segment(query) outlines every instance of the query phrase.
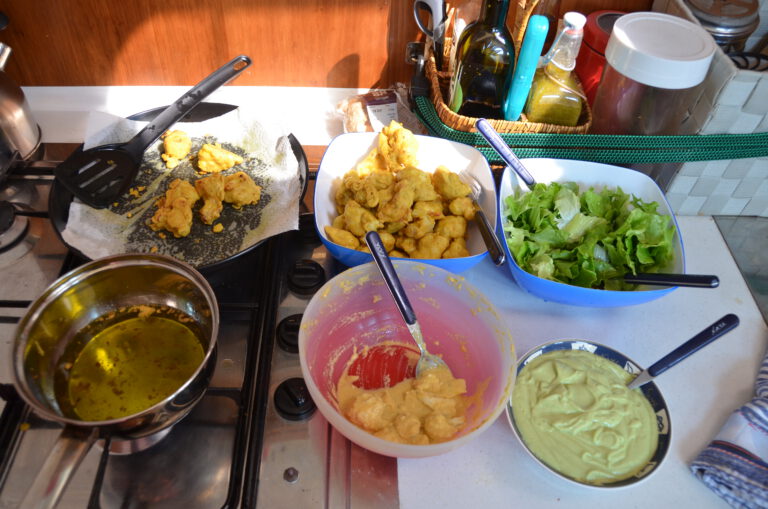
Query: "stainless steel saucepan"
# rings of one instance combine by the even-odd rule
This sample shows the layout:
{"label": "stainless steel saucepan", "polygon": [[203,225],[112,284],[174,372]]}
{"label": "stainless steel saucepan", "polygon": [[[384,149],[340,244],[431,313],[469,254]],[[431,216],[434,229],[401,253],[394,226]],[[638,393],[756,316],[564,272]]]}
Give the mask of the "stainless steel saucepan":
{"label": "stainless steel saucepan", "polygon": [[[214,369],[219,319],[216,297],[208,282],[190,265],[166,256],[142,254],[129,254],[99,259],[76,268],[55,281],[30,307],[19,323],[14,340],[12,360],[15,383],[22,398],[43,418],[63,424],[64,429],[22,503],[22,507],[54,507],[75,470],[94,442],[101,438],[137,439],[165,430],[185,416],[202,397],[209,384]],[[167,337],[187,337],[191,342],[181,344],[165,343]],[[110,337],[109,331],[119,331]]]}

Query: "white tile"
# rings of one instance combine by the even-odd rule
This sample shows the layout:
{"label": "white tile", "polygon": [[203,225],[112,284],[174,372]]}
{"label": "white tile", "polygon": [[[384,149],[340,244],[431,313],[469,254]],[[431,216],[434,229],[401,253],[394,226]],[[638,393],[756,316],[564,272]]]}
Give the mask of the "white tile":
{"label": "white tile", "polygon": [[745,102],[742,110],[747,113],[754,114],[764,115],[768,114],[768,75],[764,75]]}
{"label": "white tile", "polygon": [[764,119],[764,115],[760,114],[754,114],[742,112],[735,120],[728,129],[727,132],[732,134],[749,133],[757,132],[758,127]]}
{"label": "white tile", "polygon": [[737,179],[745,178],[751,167],[752,163],[752,159],[734,159],[728,163],[727,167],[722,175],[724,178]]}
{"label": "white tile", "polygon": [[742,179],[733,179],[721,178],[718,182],[712,194],[732,196],[735,190],[741,185]]}
{"label": "white tile", "polygon": [[685,195],[688,195],[693,187],[696,183],[698,179],[697,177],[682,175],[678,173],[672,182],[669,188],[669,193],[677,193]]}
{"label": "white tile", "polygon": [[730,81],[723,89],[717,99],[718,104],[729,106],[738,106],[739,108],[743,107],[752,94],[755,88],[757,79],[747,80],[739,79],[740,75],[737,75],[737,77]]}
{"label": "white tile", "polygon": [[743,210],[750,200],[749,198],[730,198],[721,209],[720,214],[727,215],[739,215]]}
{"label": "white tile", "polygon": [[693,186],[690,193],[693,196],[706,197],[711,195],[714,191],[718,185],[719,179],[715,178],[707,177],[700,177],[697,181]]}
{"label": "white tile", "polygon": [[768,196],[768,179],[763,179],[757,190],[755,194],[755,196]]}
{"label": "white tile", "polygon": [[723,210],[730,199],[730,196],[724,195],[713,195],[706,198],[706,200],[699,210],[699,213],[703,215],[722,215],[724,214]]}
{"label": "white tile", "polygon": [[702,130],[702,134],[713,134],[726,133],[733,123],[737,120],[741,113],[741,108],[736,106],[728,106],[717,104],[713,110],[712,114],[709,120]]}
{"label": "white tile", "polygon": [[678,172],[678,176],[682,175],[686,176],[697,177],[703,175],[708,162],[706,161],[694,161],[692,162],[687,162],[683,164]]}
{"label": "white tile", "polygon": [[680,205],[679,209],[675,211],[676,214],[681,215],[699,215],[699,212],[704,203],[707,199],[707,197],[690,196]]}
{"label": "white tile", "polygon": [[738,186],[730,193],[733,198],[751,198],[756,195],[759,188],[762,183],[762,179],[754,178],[745,178],[740,181]]}
{"label": "white tile", "polygon": [[768,158],[755,158],[749,170],[746,175],[747,178],[761,178],[763,179],[768,178]]}
{"label": "white tile", "polygon": [[723,176],[726,170],[731,163],[731,160],[716,160],[712,161],[708,161],[704,170],[702,173],[703,176],[718,177]]}
{"label": "white tile", "polygon": [[741,213],[743,215],[755,216],[768,217],[768,196],[760,196],[758,197],[753,197],[749,202],[744,208]]}
{"label": "white tile", "polygon": [[669,192],[665,194],[665,195],[668,202],[673,212],[677,211],[684,202],[688,197],[688,193],[681,193]]}

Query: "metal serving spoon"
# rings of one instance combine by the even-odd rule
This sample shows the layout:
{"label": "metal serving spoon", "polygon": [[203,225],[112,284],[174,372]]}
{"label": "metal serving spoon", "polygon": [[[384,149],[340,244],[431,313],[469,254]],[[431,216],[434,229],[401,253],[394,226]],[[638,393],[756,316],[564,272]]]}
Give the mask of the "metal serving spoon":
{"label": "metal serving spoon", "polygon": [[[662,286],[680,286],[700,288],[715,288],[719,286],[719,278],[714,275],[651,273],[640,273],[636,274],[627,274],[622,277],[626,283]],[[530,190],[536,183],[534,178],[487,120],[479,118],[475,126],[481,134],[502,159],[523,181]]]}
{"label": "metal serving spoon", "polygon": [[446,363],[439,357],[428,352],[423,336],[414,311],[411,305],[378,233],[373,230],[365,234],[365,239],[374,260],[406,324],[408,329],[420,351],[420,356],[416,366],[416,376],[429,369],[443,366],[447,368]]}
{"label": "metal serving spoon", "polygon": [[712,324],[668,354],[648,368],[644,370],[635,378],[626,385],[630,390],[641,386],[649,382],[655,377],[661,374],[678,363],[725,334],[737,327],[739,323],[739,318],[733,314],[727,314]]}

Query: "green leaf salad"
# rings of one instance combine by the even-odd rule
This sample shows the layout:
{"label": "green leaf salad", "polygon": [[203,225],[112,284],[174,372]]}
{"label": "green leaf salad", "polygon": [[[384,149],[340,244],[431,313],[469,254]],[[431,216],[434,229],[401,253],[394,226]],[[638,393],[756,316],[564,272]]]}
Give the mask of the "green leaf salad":
{"label": "green leaf salad", "polygon": [[517,191],[515,195],[506,198],[503,227],[508,246],[518,265],[526,271],[540,277],[582,287],[616,290],[629,290],[636,286],[625,283],[622,278],[626,274],[664,271],[674,259],[674,243],[675,227],[671,217],[657,213],[658,202],[647,202],[623,192],[621,188],[581,191],[575,182],[554,183],[548,184],[537,184],[528,192]]}

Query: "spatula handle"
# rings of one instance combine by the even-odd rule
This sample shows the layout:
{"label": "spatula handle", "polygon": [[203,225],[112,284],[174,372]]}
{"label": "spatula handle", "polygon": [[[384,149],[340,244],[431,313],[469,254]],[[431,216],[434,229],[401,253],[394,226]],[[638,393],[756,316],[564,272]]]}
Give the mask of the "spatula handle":
{"label": "spatula handle", "polygon": [[684,343],[648,368],[648,373],[653,377],[657,376],[723,335],[737,327],[739,323],[739,318],[733,314],[727,314]]}
{"label": "spatula handle", "polygon": [[188,91],[151,121],[132,139],[125,145],[125,149],[129,151],[136,160],[140,161],[145,150],[161,136],[164,132],[181,119],[212,93],[237,76],[251,64],[251,59],[244,55],[240,55],[215,71]]}

